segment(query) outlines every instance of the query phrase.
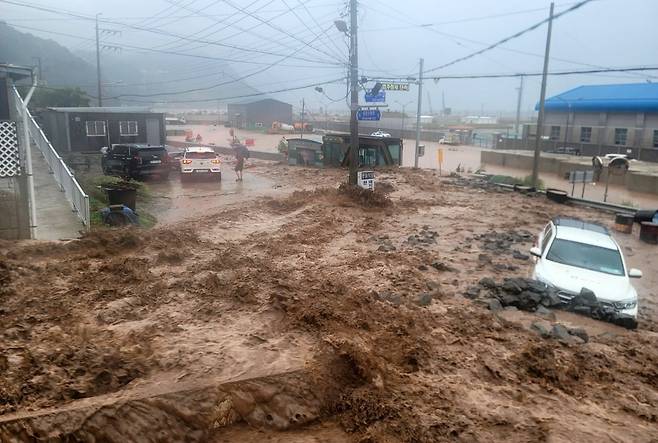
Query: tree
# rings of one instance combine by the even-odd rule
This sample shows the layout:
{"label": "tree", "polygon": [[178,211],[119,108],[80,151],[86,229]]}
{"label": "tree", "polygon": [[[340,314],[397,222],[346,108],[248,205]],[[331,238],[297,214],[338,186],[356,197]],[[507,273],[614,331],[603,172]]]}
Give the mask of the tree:
{"label": "tree", "polygon": [[[30,102],[30,107],[35,109],[51,107],[85,107],[89,106],[90,100],[87,95],[86,92],[77,87],[75,88],[62,88],[58,89],[48,88],[37,88]],[[26,90],[22,90],[22,95],[25,96]]]}

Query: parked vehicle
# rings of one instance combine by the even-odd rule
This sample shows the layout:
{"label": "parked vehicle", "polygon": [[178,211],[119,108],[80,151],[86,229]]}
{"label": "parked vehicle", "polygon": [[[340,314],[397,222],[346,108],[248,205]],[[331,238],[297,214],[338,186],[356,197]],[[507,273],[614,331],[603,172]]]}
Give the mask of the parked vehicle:
{"label": "parked vehicle", "polygon": [[559,296],[564,303],[568,303],[585,288],[594,292],[598,303],[603,307],[612,308],[618,313],[637,318],[638,308],[637,293],[629,278],[642,278],[642,271],[635,269],[627,269],[621,249],[605,227],[573,218],[556,218],[548,223],[539,236],[537,246],[532,248],[530,252],[535,257],[536,263],[533,273],[533,278],[556,289]]}
{"label": "parked vehicle", "polygon": [[383,131],[383,130],[380,129],[376,131],[372,133],[371,132],[371,136],[378,137],[391,137],[391,134],[388,133]]}
{"label": "parked vehicle", "polygon": [[206,175],[221,180],[221,160],[219,156],[213,149],[206,147],[187,147],[180,161],[180,173],[183,180],[192,176]]}
{"label": "parked vehicle", "polygon": [[143,177],[156,175],[162,178],[168,178],[170,171],[170,163],[167,151],[164,146],[155,146],[140,144],[113,144],[110,148],[105,147],[101,149],[102,155],[101,164],[104,175],[115,175],[128,178],[138,179]]}

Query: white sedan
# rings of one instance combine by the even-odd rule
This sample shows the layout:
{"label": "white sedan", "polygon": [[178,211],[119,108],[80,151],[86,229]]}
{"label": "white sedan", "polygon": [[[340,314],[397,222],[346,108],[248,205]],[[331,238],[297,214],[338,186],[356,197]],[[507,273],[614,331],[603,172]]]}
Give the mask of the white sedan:
{"label": "white sedan", "polygon": [[202,175],[211,176],[221,181],[221,161],[219,156],[213,149],[205,147],[189,147],[186,148],[180,161],[180,173],[181,181],[190,176]]}
{"label": "white sedan", "polygon": [[385,132],[380,129],[372,133],[371,132],[371,136],[378,137],[383,137],[388,138],[386,137],[391,137],[391,134]]}
{"label": "white sedan", "polygon": [[638,308],[638,295],[629,279],[642,277],[642,271],[635,269],[627,269],[624,258],[618,245],[605,227],[571,218],[557,218],[549,222],[539,237],[538,246],[531,248],[531,254],[536,257],[536,264],[533,273],[533,278],[555,288],[563,302],[567,303],[585,288],[592,291],[600,305],[614,309],[618,313],[637,318]]}

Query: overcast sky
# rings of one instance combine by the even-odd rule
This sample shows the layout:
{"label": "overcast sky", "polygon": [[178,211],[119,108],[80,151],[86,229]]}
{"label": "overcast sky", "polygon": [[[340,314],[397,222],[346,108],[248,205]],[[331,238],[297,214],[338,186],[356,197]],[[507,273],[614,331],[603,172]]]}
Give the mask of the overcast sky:
{"label": "overcast sky", "polygon": [[[238,76],[264,71],[245,80],[263,92],[341,78],[346,69],[338,64],[347,57],[347,42],[331,23],[346,12],[346,2],[331,0],[28,0],[14,1],[88,16],[102,12],[102,17],[118,23],[103,23],[102,27],[123,31],[120,35],[103,35],[106,42],[232,59],[229,64]],[[359,55],[362,74],[371,78],[418,74],[418,59],[423,56],[427,70],[473,52],[546,18],[550,2],[543,0],[405,0],[361,0],[359,4]],[[586,69],[592,67],[658,66],[658,0],[596,0],[554,22],[550,70]],[[515,110],[518,79],[430,81],[425,82],[435,112],[441,108],[441,95],[445,94],[446,105],[457,110],[488,114]],[[430,75],[541,72],[547,29],[545,25],[486,53],[436,72]],[[94,37],[94,22],[0,2],[0,16],[10,24],[69,34],[89,39]],[[549,78],[548,95],[583,84],[658,81],[658,71],[638,75],[626,74],[584,75]],[[328,98],[310,88],[302,91],[279,93],[272,96],[298,104],[303,96],[311,108],[330,105],[334,109],[345,109],[345,84],[325,86]],[[211,72],[224,62],[172,55],[172,66],[184,77],[194,73]],[[24,28],[17,29],[53,39],[75,51],[93,49],[93,42]],[[522,110],[529,112],[539,97],[540,78],[527,78]],[[414,87],[410,92],[388,93],[388,104],[395,109],[408,102],[408,110],[414,107],[417,91]],[[577,2],[556,2],[557,13]],[[148,32],[126,27],[126,23],[156,31]],[[200,78],[199,86],[210,84],[215,80]],[[427,94],[423,94],[424,112],[428,112]],[[208,90],[208,97],[219,98],[216,91]],[[188,39],[209,41],[213,44],[192,42]],[[188,37],[182,40],[169,34]]]}

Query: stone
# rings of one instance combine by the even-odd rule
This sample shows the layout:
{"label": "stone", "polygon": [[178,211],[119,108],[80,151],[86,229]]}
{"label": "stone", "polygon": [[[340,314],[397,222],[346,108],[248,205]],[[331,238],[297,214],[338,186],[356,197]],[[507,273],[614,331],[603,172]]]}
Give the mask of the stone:
{"label": "stone", "polygon": [[535,314],[547,319],[554,321],[556,318],[556,314],[542,305],[539,305],[536,310]]}
{"label": "stone", "polygon": [[428,293],[421,293],[417,295],[416,303],[420,306],[429,306],[432,302],[433,298],[432,294]]}
{"label": "stone", "polygon": [[468,288],[465,292],[465,297],[470,299],[474,299],[478,297],[480,292],[480,288],[475,286],[473,286]]}
{"label": "stone", "polygon": [[479,285],[489,289],[493,289],[497,286],[495,280],[492,278],[488,277],[484,277],[479,281]]}
{"label": "stone", "polygon": [[569,334],[569,331],[564,325],[560,324],[556,324],[552,326],[551,333],[550,333],[552,337],[564,342],[570,342],[571,334]]}
{"label": "stone", "polygon": [[384,291],[377,294],[378,298],[382,301],[385,301],[390,303],[396,306],[400,306],[401,304],[401,299],[400,295],[391,293],[392,292]]}
{"label": "stone", "polygon": [[594,307],[598,305],[598,301],[594,292],[586,288],[582,288],[579,294],[574,297],[571,301],[571,304],[575,306],[585,306]]}
{"label": "stone", "polygon": [[427,271],[429,269],[426,265],[422,265],[422,264],[418,266],[418,270],[423,271]]}
{"label": "stone", "polygon": [[561,306],[562,302],[560,298],[554,290],[547,290],[543,295],[540,303],[546,307],[554,307]]}
{"label": "stone", "polygon": [[427,284],[428,289],[431,291],[437,291],[440,289],[441,285],[439,282],[433,281],[428,281]]}
{"label": "stone", "polygon": [[530,325],[530,329],[534,331],[544,338],[548,338],[551,334],[551,333],[546,326],[540,322],[534,322]]}
{"label": "stone", "polygon": [[568,332],[573,336],[579,337],[586,344],[589,340],[589,336],[587,332],[584,328],[580,327],[576,327],[578,328],[570,328],[569,327]]}
{"label": "stone", "polygon": [[502,305],[499,300],[495,299],[490,299],[487,304],[489,311],[490,309],[493,313],[499,311],[503,309]]}
{"label": "stone", "polygon": [[588,316],[588,317],[592,316],[592,310],[590,307],[586,306],[577,306],[570,309],[573,312],[584,316]]}
{"label": "stone", "polygon": [[518,294],[520,294],[527,286],[524,284],[519,284],[519,279],[505,279],[504,283],[503,281],[502,289],[509,293]]}
{"label": "stone", "polygon": [[435,261],[431,263],[432,267],[441,272],[453,272],[456,270],[455,269],[448,265],[442,262],[438,261]]}
{"label": "stone", "polygon": [[481,253],[481,254],[478,255],[478,259],[480,262],[487,263],[491,263],[491,258],[486,254]]}
{"label": "stone", "polygon": [[512,255],[514,259],[516,259],[526,261],[530,259],[530,256],[522,253],[520,251],[514,250]]}

